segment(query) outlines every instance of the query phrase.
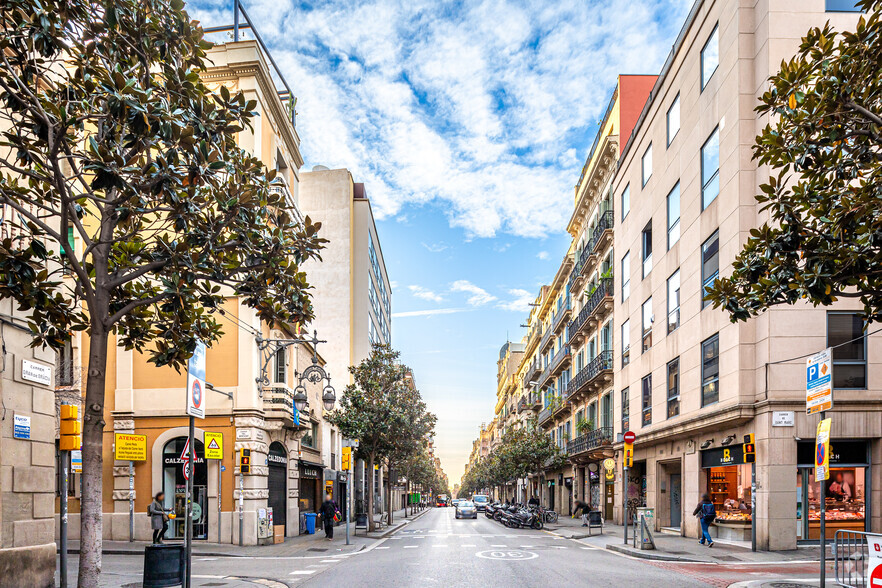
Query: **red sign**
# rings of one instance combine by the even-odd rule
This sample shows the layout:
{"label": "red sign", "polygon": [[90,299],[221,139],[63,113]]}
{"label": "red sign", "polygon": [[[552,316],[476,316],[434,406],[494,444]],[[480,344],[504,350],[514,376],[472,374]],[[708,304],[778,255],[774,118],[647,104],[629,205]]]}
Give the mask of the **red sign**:
{"label": "red sign", "polygon": [[870,573],[870,581],[868,585],[870,588],[874,588],[882,586],[882,566],[876,566]]}
{"label": "red sign", "polygon": [[627,431],[629,432],[624,433],[623,438],[625,443],[633,444],[635,442],[636,438],[636,434],[631,431]]}

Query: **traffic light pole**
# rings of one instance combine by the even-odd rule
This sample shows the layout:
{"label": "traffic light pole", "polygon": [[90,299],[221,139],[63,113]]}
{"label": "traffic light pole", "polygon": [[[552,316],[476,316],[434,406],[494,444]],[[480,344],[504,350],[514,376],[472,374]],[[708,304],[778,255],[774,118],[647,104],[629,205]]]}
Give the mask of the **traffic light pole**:
{"label": "traffic light pole", "polygon": [[244,526],[244,475],[241,471],[241,464],[240,462],[239,485],[239,499],[238,503],[239,519],[239,547],[243,546]]}
{"label": "traffic light pole", "polygon": [[346,475],[346,495],[345,499],[346,503],[345,513],[346,523],[346,546],[350,545],[350,510],[351,476],[351,466],[349,471],[348,469]]}
{"label": "traffic light pole", "polygon": [[628,519],[627,496],[628,472],[629,468],[626,466],[623,467],[623,478],[622,482],[623,488],[623,499],[622,503],[623,511],[624,533],[624,544],[628,545],[628,529],[629,523]]}

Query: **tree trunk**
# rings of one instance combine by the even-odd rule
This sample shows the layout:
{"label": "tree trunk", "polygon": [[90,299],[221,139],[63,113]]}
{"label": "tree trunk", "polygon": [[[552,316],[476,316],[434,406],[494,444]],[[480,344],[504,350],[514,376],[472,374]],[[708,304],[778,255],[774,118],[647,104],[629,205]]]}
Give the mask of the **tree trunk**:
{"label": "tree trunk", "polygon": [[82,588],[98,586],[102,560],[102,460],[104,420],[104,400],[108,339],[108,333],[98,321],[98,317],[93,317],[94,324],[90,330],[90,348],[85,400],[83,408],[82,480],[80,546],[78,577],[78,585]]}
{"label": "tree trunk", "polygon": [[373,499],[374,501],[374,471],[375,453],[370,453],[368,459],[368,475],[369,479],[367,491],[367,506],[368,528],[371,533],[375,530]]}

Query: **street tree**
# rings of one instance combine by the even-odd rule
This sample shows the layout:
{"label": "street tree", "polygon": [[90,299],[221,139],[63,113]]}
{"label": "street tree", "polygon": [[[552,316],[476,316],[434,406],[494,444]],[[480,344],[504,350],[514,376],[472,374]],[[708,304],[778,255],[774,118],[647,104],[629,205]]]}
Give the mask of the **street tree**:
{"label": "street tree", "polygon": [[[0,7],[0,195],[8,235],[0,243],[0,297],[14,300],[26,315],[35,346],[61,348],[75,330],[89,333],[83,417],[83,463],[79,586],[98,586],[101,568],[102,446],[105,422],[105,394],[108,345],[114,344],[148,354],[151,363],[182,368],[200,340],[209,345],[223,334],[214,312],[227,296],[237,296],[264,321],[291,324],[310,320],[312,308],[302,263],[317,256],[323,242],[317,234],[320,225],[299,221],[286,197],[268,189],[275,173],[237,146],[237,135],[250,127],[257,104],[223,88],[214,94],[200,80],[209,47],[198,24],[189,19],[180,0],[9,0]],[[69,230],[81,246],[72,246]]]}
{"label": "street tree", "polygon": [[[366,461],[368,474],[372,479],[374,475],[374,466],[379,464],[390,455],[394,448],[395,435],[402,434],[401,423],[406,422],[404,401],[409,398],[405,376],[410,370],[399,362],[400,353],[391,349],[389,345],[374,345],[369,356],[356,366],[350,366],[349,370],[355,382],[346,386],[338,408],[327,416],[328,421],[339,429],[343,436],[360,441],[356,456]],[[370,531],[374,529],[373,510],[373,478],[367,485],[366,507]]]}
{"label": "street tree", "polygon": [[835,31],[830,24],[807,31],[794,58],[782,63],[780,71],[769,79],[769,86],[756,110],[770,119],[758,137],[753,150],[754,160],[772,171],[756,198],[770,217],[761,227],[752,229],[746,245],[733,263],[733,275],[717,280],[706,296],[717,307],[725,308],[733,321],[744,320],[776,305],[797,303],[802,300],[824,307],[847,297],[861,300],[867,321],[882,320],[882,145],[882,0],[863,0],[857,4],[867,13],[860,17],[854,31]]}
{"label": "street tree", "polygon": [[[395,414],[396,422],[392,424],[395,433],[390,440],[390,447],[387,457],[387,462],[390,480],[397,480],[396,473],[413,459],[424,454],[427,447],[428,440],[433,434],[437,419],[435,415],[428,411],[419,391],[412,385],[406,385],[397,392],[400,408]],[[391,503],[391,492],[388,524],[392,525],[394,507]]]}

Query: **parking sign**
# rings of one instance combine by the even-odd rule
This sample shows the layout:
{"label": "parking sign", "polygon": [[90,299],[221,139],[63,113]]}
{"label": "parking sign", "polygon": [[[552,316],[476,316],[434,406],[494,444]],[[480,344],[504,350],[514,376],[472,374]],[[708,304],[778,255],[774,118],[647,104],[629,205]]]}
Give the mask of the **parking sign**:
{"label": "parking sign", "polygon": [[830,347],[807,359],[806,384],[806,413],[810,415],[825,411],[831,410],[833,405],[832,362],[832,351]]}

